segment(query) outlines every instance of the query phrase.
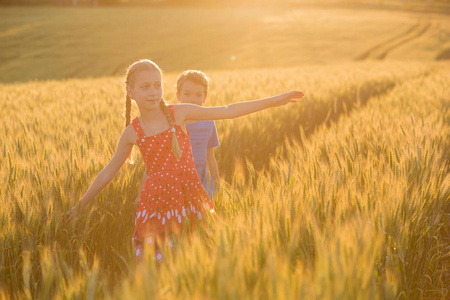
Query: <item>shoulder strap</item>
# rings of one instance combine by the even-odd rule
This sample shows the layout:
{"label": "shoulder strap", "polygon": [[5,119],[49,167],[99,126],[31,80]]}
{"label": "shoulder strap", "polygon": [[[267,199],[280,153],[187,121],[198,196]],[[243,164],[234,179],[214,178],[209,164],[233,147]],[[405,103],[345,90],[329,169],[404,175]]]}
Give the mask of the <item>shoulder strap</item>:
{"label": "shoulder strap", "polygon": [[137,117],[132,120],[132,124],[137,135],[139,139],[141,139],[145,137],[145,135],[140,125],[138,117]]}
{"label": "shoulder strap", "polygon": [[166,107],[168,107],[173,123],[174,126],[177,125],[175,119],[174,113],[174,109],[173,105],[169,105]]}

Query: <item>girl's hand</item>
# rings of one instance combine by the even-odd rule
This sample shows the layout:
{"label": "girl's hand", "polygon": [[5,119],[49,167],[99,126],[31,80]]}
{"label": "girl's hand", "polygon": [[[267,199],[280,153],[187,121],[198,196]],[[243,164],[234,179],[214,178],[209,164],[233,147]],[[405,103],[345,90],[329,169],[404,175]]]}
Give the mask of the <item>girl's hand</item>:
{"label": "girl's hand", "polygon": [[66,221],[67,223],[69,222],[77,216],[77,213],[78,205],[77,205],[72,208],[72,209],[67,212],[66,212],[65,216],[67,217]]}
{"label": "girl's hand", "polygon": [[287,92],[274,97],[273,107],[274,106],[275,107],[284,105],[291,102],[297,102],[297,99],[299,99],[303,97],[304,96],[303,92],[299,91],[289,91],[291,92]]}

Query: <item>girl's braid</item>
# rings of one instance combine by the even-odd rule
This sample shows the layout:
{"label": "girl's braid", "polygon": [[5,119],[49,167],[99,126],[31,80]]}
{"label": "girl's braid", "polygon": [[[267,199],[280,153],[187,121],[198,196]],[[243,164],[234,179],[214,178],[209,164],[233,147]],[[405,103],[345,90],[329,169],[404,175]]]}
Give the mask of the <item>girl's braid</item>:
{"label": "girl's braid", "polygon": [[[127,127],[131,122],[131,108],[132,104],[131,99],[126,91],[125,113],[125,127]],[[134,163],[132,152],[134,151],[130,151],[129,156],[128,154],[127,162],[131,164],[135,164]],[[125,84],[126,88],[129,84],[129,76],[131,72],[129,72],[126,79]]]}
{"label": "girl's braid", "polygon": [[[132,107],[131,99],[128,94],[127,90],[125,89],[126,96],[125,109],[125,127],[127,127],[131,122],[131,105]],[[130,82],[130,76],[132,72],[131,67],[130,67],[127,72],[125,83],[125,88],[127,88],[129,86]]]}
{"label": "girl's braid", "polygon": [[125,127],[127,127],[131,122],[131,98],[130,98],[127,93],[126,97],[125,110]]}
{"label": "girl's braid", "polygon": [[160,106],[162,110],[165,115],[171,129],[172,133],[172,151],[174,155],[177,160],[181,158],[181,151],[176,135],[176,131],[173,122],[172,118],[164,100],[160,100]]}

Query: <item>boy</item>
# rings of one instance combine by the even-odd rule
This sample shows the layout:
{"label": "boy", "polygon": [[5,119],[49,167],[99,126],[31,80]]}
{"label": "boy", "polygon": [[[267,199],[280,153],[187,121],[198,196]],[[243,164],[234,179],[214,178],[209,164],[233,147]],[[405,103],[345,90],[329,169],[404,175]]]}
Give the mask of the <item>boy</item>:
{"label": "boy", "polygon": [[[220,146],[214,121],[197,121],[196,122],[185,124],[189,132],[192,151],[197,172],[202,183],[210,198],[220,189],[220,181],[218,168],[214,153],[214,148]],[[209,80],[203,72],[194,70],[188,70],[179,75],[177,81],[177,99],[182,103],[189,103],[202,106],[206,102],[209,85]],[[140,190],[141,192],[147,175],[147,172],[145,171]],[[139,202],[140,192],[135,202]]]}
{"label": "boy", "polygon": [[[195,165],[201,181],[201,182],[211,198],[220,188],[220,182],[218,168],[214,153],[214,148],[220,146],[214,121],[197,121],[186,125],[190,135],[190,139]],[[194,70],[188,70],[179,75],[177,82],[177,99],[182,103],[189,103],[202,106],[206,102],[209,85],[209,80],[203,72]],[[211,177],[208,176],[208,170]]]}

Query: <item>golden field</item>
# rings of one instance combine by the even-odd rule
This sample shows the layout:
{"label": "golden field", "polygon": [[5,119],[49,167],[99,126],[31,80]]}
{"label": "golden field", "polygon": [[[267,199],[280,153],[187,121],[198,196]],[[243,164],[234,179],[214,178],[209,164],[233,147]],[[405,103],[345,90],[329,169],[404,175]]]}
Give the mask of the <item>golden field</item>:
{"label": "golden field", "polygon": [[[115,9],[1,8],[2,66],[0,92],[0,200],[2,209],[0,219],[0,298],[89,299],[99,298],[142,299],[447,299],[450,285],[450,238],[449,141],[450,69],[445,54],[449,46],[450,23],[445,15],[394,11],[309,8],[292,10],[218,10],[184,9]],[[123,70],[134,58],[154,58],[165,71],[165,99],[175,104],[174,84],[179,71],[189,68],[203,68],[212,81],[207,106],[265,97],[296,88],[306,93],[303,101],[236,119],[216,122],[221,145],[215,152],[223,179],[223,189],[213,200],[218,215],[211,221],[212,233],[197,232],[189,239],[179,239],[173,252],[168,252],[162,266],[148,258],[136,268],[131,244],[136,196],[144,167],[137,152],[137,164],[125,166],[75,223],[65,224],[62,214],[76,204],[113,153],[124,124]],[[144,30],[144,20],[159,30]],[[125,25],[119,23],[121,19],[132,20]]]}

